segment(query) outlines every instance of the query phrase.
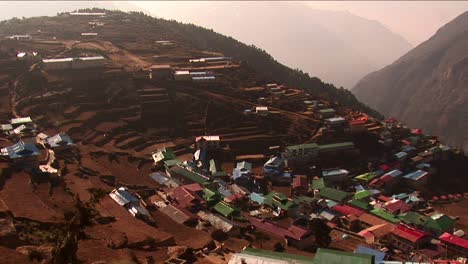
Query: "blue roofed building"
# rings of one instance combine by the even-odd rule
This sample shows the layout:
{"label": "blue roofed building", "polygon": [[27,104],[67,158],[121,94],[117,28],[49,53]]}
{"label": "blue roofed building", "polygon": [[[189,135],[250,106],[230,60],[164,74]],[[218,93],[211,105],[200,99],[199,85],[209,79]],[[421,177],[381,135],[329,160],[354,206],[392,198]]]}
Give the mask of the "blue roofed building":
{"label": "blue roofed building", "polygon": [[249,196],[249,197],[251,201],[256,203],[260,205],[262,205],[263,204],[265,200],[264,196],[258,193],[254,192],[252,192]]}
{"label": "blue roofed building", "polygon": [[278,156],[277,156],[270,158],[264,165],[264,173],[266,176],[270,176],[272,174],[279,174],[284,169],[285,163],[282,157]]}
{"label": "blue roofed building", "polygon": [[363,246],[358,246],[355,252],[355,253],[369,255],[374,256],[374,264],[379,264],[383,263],[384,260],[386,256],[387,255],[383,252],[379,251],[378,250]]}
{"label": "blue roofed building", "polygon": [[347,180],[347,177],[349,173],[349,171],[342,169],[332,169],[328,170],[323,170],[322,173],[323,178],[325,182],[330,183],[340,183]]}
{"label": "blue roofed building", "polygon": [[71,138],[67,135],[63,133],[60,133],[46,139],[49,146],[54,149],[60,149],[66,147],[68,147],[74,145],[74,144]]}
{"label": "blue roofed building", "polygon": [[20,141],[13,145],[2,149],[2,154],[7,154],[10,159],[11,160],[15,162],[32,161],[37,160],[37,157],[40,153],[39,149],[38,149],[34,143],[25,143],[24,141],[20,140]]}
{"label": "blue roofed building", "polygon": [[169,177],[159,172],[153,172],[155,173],[151,173],[149,176],[159,184],[161,185],[165,185],[169,180]]}
{"label": "blue roofed building", "polygon": [[429,175],[429,173],[425,171],[419,170],[412,172],[403,176],[403,178],[407,183],[408,184],[414,188],[418,188],[425,185],[427,183]]}
{"label": "blue roofed building", "polygon": [[232,178],[235,180],[242,177],[249,177],[252,170],[252,164],[248,162],[244,161],[237,163],[235,169],[234,167]]}

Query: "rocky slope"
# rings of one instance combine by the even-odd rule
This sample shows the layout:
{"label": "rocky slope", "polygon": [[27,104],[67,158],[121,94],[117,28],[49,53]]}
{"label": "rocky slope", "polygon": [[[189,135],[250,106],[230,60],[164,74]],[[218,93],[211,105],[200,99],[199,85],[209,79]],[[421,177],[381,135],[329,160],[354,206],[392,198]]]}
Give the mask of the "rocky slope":
{"label": "rocky slope", "polygon": [[353,91],[359,99],[380,111],[387,116],[394,116],[411,126],[421,127],[429,133],[439,135],[448,143],[468,150],[467,124],[468,110],[468,51],[468,11],[461,15],[437,31],[435,35],[390,65],[363,78],[355,87]]}

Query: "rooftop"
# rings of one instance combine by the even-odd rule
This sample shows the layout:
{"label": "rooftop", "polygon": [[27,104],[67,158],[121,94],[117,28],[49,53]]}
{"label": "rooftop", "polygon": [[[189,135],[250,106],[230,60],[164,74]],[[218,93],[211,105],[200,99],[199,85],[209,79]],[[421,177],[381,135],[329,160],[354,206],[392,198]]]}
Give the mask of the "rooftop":
{"label": "rooftop", "polygon": [[281,252],[276,252],[258,249],[251,248],[247,248],[240,253],[234,254],[228,263],[233,264],[242,263],[242,260],[247,261],[247,263],[259,263],[257,264],[265,263],[269,263],[276,264],[274,263],[291,264],[309,264],[313,263],[313,258],[309,257]]}
{"label": "rooftop", "polygon": [[422,178],[428,174],[428,172],[420,170],[417,170],[417,171],[407,174],[403,176],[404,178],[416,181]]}
{"label": "rooftop", "polygon": [[439,238],[440,240],[451,244],[456,245],[465,249],[468,249],[468,240],[463,238],[458,237],[448,233],[443,233]]}
{"label": "rooftop", "polygon": [[400,219],[392,214],[381,209],[374,209],[370,211],[373,214],[380,217],[381,218],[393,223],[397,223],[400,222]]}
{"label": "rooftop", "polygon": [[411,228],[400,225],[398,225],[391,233],[395,235],[411,242],[414,243],[428,236],[429,235],[425,233],[416,229]]}
{"label": "rooftop", "polygon": [[313,263],[318,264],[373,264],[373,256],[365,254],[361,254],[346,252],[335,250],[319,248],[314,259]]}
{"label": "rooftop", "polygon": [[344,201],[348,196],[349,194],[346,192],[332,188],[327,187],[323,187],[320,191],[320,196],[333,200],[340,202]]}

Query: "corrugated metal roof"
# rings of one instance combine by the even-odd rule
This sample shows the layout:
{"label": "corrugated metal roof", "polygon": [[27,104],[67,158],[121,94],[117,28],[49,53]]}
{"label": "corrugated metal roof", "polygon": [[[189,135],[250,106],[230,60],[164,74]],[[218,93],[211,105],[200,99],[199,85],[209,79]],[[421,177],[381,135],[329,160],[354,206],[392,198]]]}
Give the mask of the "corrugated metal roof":
{"label": "corrugated metal roof", "polygon": [[135,203],[140,201],[126,190],[128,189],[121,187],[118,189],[114,189],[109,195],[110,197],[120,205],[123,206],[130,203]]}

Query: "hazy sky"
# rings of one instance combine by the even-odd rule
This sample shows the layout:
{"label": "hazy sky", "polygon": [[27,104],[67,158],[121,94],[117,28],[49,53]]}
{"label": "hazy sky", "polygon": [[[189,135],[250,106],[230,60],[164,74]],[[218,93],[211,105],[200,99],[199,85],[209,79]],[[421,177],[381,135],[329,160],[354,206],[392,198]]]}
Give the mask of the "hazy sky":
{"label": "hazy sky", "polygon": [[[391,30],[401,35],[414,45],[418,44],[432,36],[439,28],[463,12],[468,11],[468,1],[309,1],[308,4],[313,7],[319,9],[348,11],[354,14],[368,19],[375,20],[380,22]],[[130,2],[153,13],[161,17],[168,18],[177,19],[177,17],[168,17],[162,12],[157,11],[157,7],[162,7],[161,11],[172,8],[176,10],[185,4],[182,0],[173,2],[169,1],[132,1]],[[177,12],[168,12],[173,14]]]}

